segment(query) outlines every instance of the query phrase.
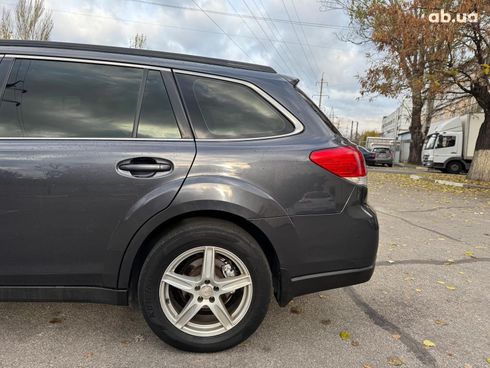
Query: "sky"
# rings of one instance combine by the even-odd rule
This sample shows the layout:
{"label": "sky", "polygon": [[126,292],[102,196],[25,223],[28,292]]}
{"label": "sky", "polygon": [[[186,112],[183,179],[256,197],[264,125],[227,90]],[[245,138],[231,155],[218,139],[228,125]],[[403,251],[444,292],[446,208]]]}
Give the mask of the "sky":
{"label": "sky", "polygon": [[[365,54],[368,50],[363,47],[342,41],[338,37],[348,30],[349,19],[342,11],[328,10],[325,4],[330,1],[306,0],[78,0],[45,0],[46,9],[52,12],[54,24],[51,40],[97,44],[128,47],[131,38],[137,33],[144,33],[147,38],[146,48],[156,50],[191,54],[250,62],[272,66],[277,72],[297,77],[301,80],[300,86],[317,104],[322,72],[325,80],[322,105],[324,111],[340,128],[343,133],[349,135],[352,120],[359,122],[359,131],[370,129],[380,130],[382,117],[394,111],[400,102],[382,97],[360,97],[357,75],[362,75],[368,64]],[[16,0],[0,0],[0,5],[12,10]]]}

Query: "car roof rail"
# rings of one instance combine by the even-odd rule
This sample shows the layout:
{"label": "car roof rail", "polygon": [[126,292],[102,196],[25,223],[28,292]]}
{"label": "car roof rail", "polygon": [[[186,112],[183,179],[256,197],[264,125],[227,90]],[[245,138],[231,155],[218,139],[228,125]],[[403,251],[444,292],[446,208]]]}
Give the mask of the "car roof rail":
{"label": "car roof rail", "polygon": [[272,73],[277,73],[272,67],[256,64],[237,61],[193,55],[150,50],[109,46],[61,42],[22,40],[0,40],[0,46],[21,47],[40,48],[63,49],[99,52],[140,56],[151,57],[174,60],[191,62],[235,68],[257,71]]}

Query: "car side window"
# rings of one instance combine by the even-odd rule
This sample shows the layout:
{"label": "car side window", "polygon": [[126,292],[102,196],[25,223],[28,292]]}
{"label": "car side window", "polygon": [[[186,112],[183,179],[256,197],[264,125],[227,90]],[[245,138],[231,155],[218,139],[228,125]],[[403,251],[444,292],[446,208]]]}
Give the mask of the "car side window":
{"label": "car side window", "polygon": [[63,61],[17,59],[13,66],[0,105],[0,137],[44,137],[48,138],[67,137],[75,137],[94,138],[98,137],[131,138],[136,111],[139,89],[143,74],[142,69],[108,65],[102,65]]}
{"label": "car side window", "polygon": [[235,139],[267,137],[287,134],[294,131],[294,125],[287,119],[268,102],[249,87],[233,82],[199,76],[179,74],[178,81],[183,93],[186,106],[190,114],[194,130],[197,138]]}
{"label": "car side window", "polygon": [[438,143],[436,148],[446,148],[455,146],[456,138],[455,136],[446,136],[440,135],[438,138]]}
{"label": "car side window", "polygon": [[162,76],[159,71],[151,70],[148,74],[143,99],[138,127],[137,137],[142,138],[163,138],[174,139],[181,138],[181,134],[178,128],[177,122],[173,111]]}

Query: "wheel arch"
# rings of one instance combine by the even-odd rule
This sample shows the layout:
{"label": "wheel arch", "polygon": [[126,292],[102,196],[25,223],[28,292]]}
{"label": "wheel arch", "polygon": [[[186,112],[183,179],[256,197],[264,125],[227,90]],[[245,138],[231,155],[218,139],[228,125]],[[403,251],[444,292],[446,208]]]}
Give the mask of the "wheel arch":
{"label": "wheel arch", "polygon": [[128,297],[131,304],[135,303],[137,296],[137,286],[140,273],[143,265],[146,258],[153,248],[157,240],[169,229],[178,225],[180,221],[191,218],[200,217],[219,219],[229,221],[240,227],[248,233],[255,239],[267,258],[273,280],[273,287],[275,292],[279,289],[280,267],[280,261],[276,250],[267,235],[256,225],[242,216],[229,212],[221,210],[198,210],[179,214],[164,221],[159,224],[141,241],[137,250],[130,262],[123,260],[119,274],[118,281],[119,288],[128,288]]}

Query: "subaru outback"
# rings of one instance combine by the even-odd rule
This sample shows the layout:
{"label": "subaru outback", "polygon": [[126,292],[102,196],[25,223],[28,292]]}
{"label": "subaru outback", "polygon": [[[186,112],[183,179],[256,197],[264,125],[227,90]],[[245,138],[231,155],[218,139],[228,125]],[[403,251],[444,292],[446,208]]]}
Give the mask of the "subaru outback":
{"label": "subaru outback", "polygon": [[230,348],[250,336],[264,320],[272,294],[283,307],[295,296],[366,282],[373,274],[378,242],[378,218],[367,203],[366,170],[362,154],[347,140],[297,86],[298,80],[276,73],[272,68],[253,64],[170,53],[64,43],[29,41],[0,41],[0,301],[54,301],[91,302],[124,305],[136,302],[154,333],[169,344],[189,351],[208,352]]}

